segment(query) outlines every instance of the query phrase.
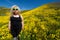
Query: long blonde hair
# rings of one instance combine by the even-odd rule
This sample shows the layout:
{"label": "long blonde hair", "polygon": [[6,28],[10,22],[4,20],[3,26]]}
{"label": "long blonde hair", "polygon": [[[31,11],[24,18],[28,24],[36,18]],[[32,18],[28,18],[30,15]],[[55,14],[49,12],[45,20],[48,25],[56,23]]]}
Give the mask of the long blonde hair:
{"label": "long blonde hair", "polygon": [[[19,12],[21,12],[20,8],[16,5],[13,5],[11,8],[10,13],[11,11],[11,16],[14,14],[12,12],[14,7],[16,7],[17,8]],[[19,15],[20,15],[20,14],[19,13]]]}

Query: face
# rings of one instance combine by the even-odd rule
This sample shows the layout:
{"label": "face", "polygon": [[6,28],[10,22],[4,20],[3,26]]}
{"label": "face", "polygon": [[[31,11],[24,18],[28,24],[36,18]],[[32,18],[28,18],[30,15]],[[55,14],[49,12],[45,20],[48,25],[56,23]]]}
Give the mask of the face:
{"label": "face", "polygon": [[13,11],[14,16],[15,15],[19,14],[19,11],[17,7],[14,7],[12,13]]}

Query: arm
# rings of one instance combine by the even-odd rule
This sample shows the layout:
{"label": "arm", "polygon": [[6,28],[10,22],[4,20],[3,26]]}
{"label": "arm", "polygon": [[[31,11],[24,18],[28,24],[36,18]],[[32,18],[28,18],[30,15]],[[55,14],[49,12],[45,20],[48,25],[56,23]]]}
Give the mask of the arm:
{"label": "arm", "polygon": [[24,28],[24,21],[22,16],[21,15],[22,23],[22,31]]}

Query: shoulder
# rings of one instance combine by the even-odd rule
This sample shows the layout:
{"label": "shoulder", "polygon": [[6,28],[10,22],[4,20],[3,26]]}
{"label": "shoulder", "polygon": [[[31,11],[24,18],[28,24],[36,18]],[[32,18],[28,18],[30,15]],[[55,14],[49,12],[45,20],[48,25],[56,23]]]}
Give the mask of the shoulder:
{"label": "shoulder", "polygon": [[11,19],[13,16],[10,16]]}
{"label": "shoulder", "polygon": [[23,18],[21,14],[20,16],[22,18]]}
{"label": "shoulder", "polygon": [[22,15],[20,15],[21,19],[23,19]]}
{"label": "shoulder", "polygon": [[13,19],[13,16],[10,16],[10,20]]}

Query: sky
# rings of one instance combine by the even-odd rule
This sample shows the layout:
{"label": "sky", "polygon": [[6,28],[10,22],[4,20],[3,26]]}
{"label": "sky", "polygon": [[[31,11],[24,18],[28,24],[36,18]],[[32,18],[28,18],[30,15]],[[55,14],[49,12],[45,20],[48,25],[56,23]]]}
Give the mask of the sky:
{"label": "sky", "polygon": [[45,4],[47,4],[53,2],[60,2],[60,0],[0,0],[0,6],[7,7],[7,8],[11,8],[11,6],[15,5],[19,6],[21,10],[28,10],[36,8]]}

